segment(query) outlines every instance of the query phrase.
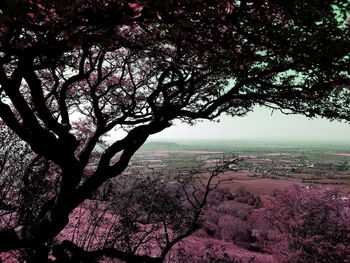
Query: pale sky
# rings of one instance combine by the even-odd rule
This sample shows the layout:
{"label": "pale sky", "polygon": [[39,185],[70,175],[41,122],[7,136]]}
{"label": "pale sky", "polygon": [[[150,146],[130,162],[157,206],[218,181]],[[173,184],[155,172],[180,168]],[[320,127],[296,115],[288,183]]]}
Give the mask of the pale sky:
{"label": "pale sky", "polygon": [[264,108],[257,108],[245,117],[231,117],[225,116],[221,117],[220,123],[205,121],[192,126],[178,122],[173,126],[155,135],[151,136],[150,140],[161,140],[208,139],[251,139],[314,139],[337,140],[350,140],[350,123],[343,123],[319,118],[310,120],[302,115],[285,115],[276,110],[271,117],[271,110]]}

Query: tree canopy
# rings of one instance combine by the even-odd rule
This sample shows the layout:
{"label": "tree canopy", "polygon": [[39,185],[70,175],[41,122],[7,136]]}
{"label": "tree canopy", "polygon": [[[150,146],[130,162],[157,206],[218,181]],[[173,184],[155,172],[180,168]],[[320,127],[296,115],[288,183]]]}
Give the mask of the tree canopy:
{"label": "tree canopy", "polygon": [[[215,0],[211,1],[193,0],[132,1],[120,0],[93,1],[89,0],[9,0],[0,2],[0,118],[20,139],[29,145],[33,153],[48,160],[57,166],[60,174],[59,188],[42,208],[39,218],[34,222],[13,227],[0,232],[0,251],[32,246],[46,242],[58,234],[67,223],[70,212],[109,179],[123,173],[132,156],[151,134],[160,132],[171,125],[177,119],[191,123],[198,119],[214,119],[224,112],[233,116],[243,116],[256,105],[262,105],[292,113],[301,113],[309,117],[321,116],[333,119],[350,119],[349,75],[350,27],[348,18],[350,3],[345,0],[305,1],[301,0],[285,1],[267,0],[245,1]],[[124,129],[128,133],[123,139],[115,140],[102,151],[96,151],[98,143],[113,129]]]}

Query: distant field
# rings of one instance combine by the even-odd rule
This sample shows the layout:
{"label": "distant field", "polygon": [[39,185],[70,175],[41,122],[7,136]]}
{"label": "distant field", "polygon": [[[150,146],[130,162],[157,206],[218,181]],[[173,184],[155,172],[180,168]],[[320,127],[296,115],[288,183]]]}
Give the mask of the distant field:
{"label": "distant field", "polygon": [[152,141],[145,144],[140,151],[178,150],[199,150],[238,153],[258,153],[281,152],[291,153],[296,152],[315,153],[313,154],[322,153],[341,153],[350,154],[350,141],[316,141],[304,140],[306,141],[298,140],[249,140],[205,140],[186,140],[182,141],[176,141],[172,142],[160,141]]}
{"label": "distant field", "polygon": [[[243,187],[245,189],[260,195],[269,195],[276,191],[282,190],[286,187],[291,186],[295,184],[301,184],[301,181],[296,179],[285,179],[281,178],[277,179],[265,178],[260,178],[252,177],[250,172],[246,171],[239,171],[235,172],[229,171],[220,175],[220,186],[227,188],[232,192],[234,192]],[[207,182],[206,177],[208,176],[203,175],[202,181]],[[215,179],[213,183],[214,185],[217,181]]]}
{"label": "distant field", "polygon": [[[195,170],[201,173],[210,170],[224,156],[238,155],[241,159],[235,168],[236,176],[229,178],[226,174],[222,185],[233,191],[242,186],[256,193],[265,194],[278,190],[295,183],[319,187],[336,187],[346,192],[350,191],[350,141],[341,142],[335,141],[259,140],[238,140],[234,141],[178,141],[172,142],[160,141],[148,142],[137,152],[135,159],[141,167],[145,164],[153,169],[174,171]],[[244,177],[237,176],[242,170],[246,173]]]}

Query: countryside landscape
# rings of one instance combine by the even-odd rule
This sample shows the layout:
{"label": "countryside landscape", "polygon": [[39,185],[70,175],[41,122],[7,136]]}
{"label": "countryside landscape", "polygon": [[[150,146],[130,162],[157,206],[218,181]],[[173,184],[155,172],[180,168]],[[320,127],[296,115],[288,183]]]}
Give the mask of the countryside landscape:
{"label": "countryside landscape", "polygon": [[[129,169],[125,171],[126,181],[136,177],[138,181],[154,176],[160,181],[168,181],[189,179],[197,186],[207,182],[211,171],[225,159],[228,160],[234,156],[235,160],[216,178],[211,183],[213,189],[200,221],[201,228],[180,242],[167,256],[166,262],[270,262],[293,261],[300,253],[282,245],[275,229],[269,225],[270,215],[264,210],[271,209],[271,201],[282,192],[289,192],[284,198],[290,199],[289,205],[297,203],[297,196],[301,197],[300,201],[310,201],[299,211],[288,211],[291,212],[308,213],[305,221],[300,227],[298,235],[307,233],[314,223],[316,228],[325,227],[330,223],[336,224],[336,235],[343,231],[342,236],[344,248],[336,257],[326,249],[337,248],[334,244],[327,244],[329,236],[313,240],[312,244],[303,244],[312,251],[302,255],[302,262],[312,262],[317,256],[312,250],[324,245],[322,254],[325,262],[348,262],[348,210],[342,217],[334,219],[326,217],[325,222],[317,222],[317,217],[323,217],[322,211],[329,205],[341,205],[340,210],[349,209],[350,201],[350,143],[345,141],[337,141],[269,139],[263,140],[211,140],[151,141],[147,143],[134,155]],[[339,197],[341,201],[334,200],[334,204],[322,195],[331,192],[334,198]],[[148,245],[149,253],[159,254],[157,245]],[[156,183],[148,189],[148,195],[158,187]],[[282,224],[287,225],[291,223],[281,216]],[[309,238],[318,233],[311,232],[305,236]],[[80,243],[81,247],[87,244],[85,240]],[[303,241],[297,241],[296,245],[301,245]],[[321,201],[321,205],[314,202]]]}
{"label": "countryside landscape", "polygon": [[[220,182],[217,187],[223,191],[224,195],[218,205],[209,207],[209,213],[217,213],[216,217],[205,215],[202,229],[184,242],[184,246],[197,245],[192,260],[201,262],[278,262],[285,260],[280,253],[274,254],[268,244],[270,234],[264,218],[260,218],[263,214],[264,205],[275,196],[284,191],[293,191],[293,188],[302,188],[306,191],[333,191],[346,200],[343,204],[349,210],[350,198],[350,141],[299,139],[258,139],[242,140],[210,140],[152,141],[145,144],[135,155],[129,172],[134,173],[140,168],[145,173],[153,174],[157,172],[196,171],[194,177],[198,180],[206,180],[209,171],[224,159],[234,155],[238,157],[236,162],[230,165],[228,170],[222,173],[218,178]],[[333,258],[325,253],[325,262],[348,262],[347,252],[338,258]],[[309,259],[302,259],[306,262],[314,262],[316,256],[311,254]],[[349,219],[344,217],[345,224],[349,225]],[[313,246],[318,247],[317,241],[313,241]],[[312,209],[312,204],[308,204],[307,209]],[[308,231],[307,227],[312,227],[306,225],[304,231]],[[289,197],[294,202],[292,193]],[[292,262],[296,258],[288,258]],[[312,216],[322,216],[321,213]]]}
{"label": "countryside landscape", "polygon": [[[275,190],[279,190],[290,183],[301,184],[308,186],[322,187],[322,185],[339,188],[346,192],[350,192],[350,142],[342,141],[300,140],[272,139],[264,140],[255,139],[251,140],[235,140],[217,141],[213,140],[201,141],[184,141],[176,142],[156,141],[145,144],[134,156],[130,170],[139,169],[153,171],[176,170],[205,172],[210,170],[226,156],[234,155],[238,156],[238,162],[232,165],[228,174],[229,178],[225,178],[221,185],[228,185],[232,190],[242,185],[255,190],[257,194],[270,194]],[[262,192],[258,192],[259,187],[266,180],[265,186],[261,187]],[[269,179],[258,182],[259,179]]]}

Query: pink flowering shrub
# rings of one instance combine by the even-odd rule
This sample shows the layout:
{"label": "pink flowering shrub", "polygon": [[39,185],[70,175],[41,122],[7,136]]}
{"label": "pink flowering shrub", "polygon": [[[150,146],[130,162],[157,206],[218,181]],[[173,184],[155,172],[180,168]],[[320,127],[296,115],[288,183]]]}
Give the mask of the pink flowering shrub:
{"label": "pink flowering shrub", "polygon": [[293,188],[277,193],[276,198],[270,200],[263,212],[264,216],[272,230],[276,231],[275,241],[271,245],[272,250],[276,255],[280,262],[350,262],[350,202],[348,198],[341,195],[333,190],[326,190],[308,189],[298,186],[294,186]]}

